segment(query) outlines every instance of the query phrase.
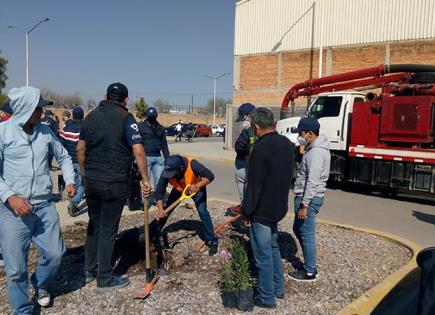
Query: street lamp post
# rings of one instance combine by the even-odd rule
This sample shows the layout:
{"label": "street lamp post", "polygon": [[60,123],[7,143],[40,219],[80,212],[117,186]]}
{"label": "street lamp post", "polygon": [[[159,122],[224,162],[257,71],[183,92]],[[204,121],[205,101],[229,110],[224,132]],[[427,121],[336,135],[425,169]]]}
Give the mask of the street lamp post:
{"label": "street lamp post", "polygon": [[24,31],[12,25],[9,25],[8,28],[13,29],[14,29],[25,34],[25,58],[26,82],[27,87],[29,84],[29,34],[41,24],[50,20],[46,17],[38,22],[38,23],[29,30],[28,31]]}
{"label": "street lamp post", "polygon": [[224,73],[220,75],[215,77],[209,76],[201,76],[205,78],[212,79],[213,81],[213,125],[216,125],[216,81],[220,78],[227,75],[231,75],[231,73]]}

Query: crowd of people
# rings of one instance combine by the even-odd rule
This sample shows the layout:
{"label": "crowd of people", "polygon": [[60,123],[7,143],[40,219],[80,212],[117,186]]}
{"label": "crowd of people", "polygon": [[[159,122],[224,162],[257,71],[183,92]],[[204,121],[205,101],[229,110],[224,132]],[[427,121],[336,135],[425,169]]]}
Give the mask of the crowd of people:
{"label": "crowd of people", "polygon": [[[207,187],[215,178],[213,172],[197,160],[184,156],[170,154],[163,126],[158,121],[158,111],[152,107],[147,109],[145,119],[139,123],[127,109],[128,89],[124,84],[117,82],[108,86],[104,100],[85,117],[83,109],[78,106],[71,112],[65,111],[62,116],[63,126],[61,130],[53,112],[45,108],[53,103],[42,98],[39,89],[32,87],[13,88],[8,94],[10,101],[0,110],[0,199],[0,243],[3,254],[10,303],[15,314],[32,314],[33,304],[29,297],[27,260],[30,242],[34,243],[42,258],[30,280],[35,290],[37,303],[44,307],[51,303],[50,287],[57,272],[65,249],[54,199],[49,171],[54,157],[62,171],[69,199],[68,214],[76,217],[81,199],[86,198],[89,221],[86,234],[84,271],[86,284],[96,280],[96,291],[105,292],[127,286],[130,279],[113,274],[112,257],[120,219],[129,191],[129,179],[133,165],[141,177],[140,190],[143,201],[157,206],[157,213],[160,219],[154,222],[161,231],[171,213],[163,211],[186,190],[193,200],[203,227],[203,234],[211,256],[218,254],[219,243],[207,205]],[[239,107],[237,121],[242,122],[243,129],[235,143],[235,178],[241,204],[230,209],[235,215],[240,214],[242,223],[247,227],[256,266],[258,270],[255,303],[258,307],[276,308],[276,298],[284,298],[284,272],[278,244],[278,223],[287,215],[289,192],[294,181],[294,208],[295,216],[293,230],[302,248],[305,263],[287,276],[296,281],[314,281],[318,276],[316,265],[316,216],[323,203],[329,171],[330,156],[328,140],[319,134],[320,126],[315,118],[302,118],[294,132],[298,134],[298,144],[305,149],[300,151],[285,137],[276,133],[274,116],[270,110],[247,103]],[[302,154],[296,177],[294,173],[296,156]],[[172,189],[166,201],[164,197],[169,183]]]}

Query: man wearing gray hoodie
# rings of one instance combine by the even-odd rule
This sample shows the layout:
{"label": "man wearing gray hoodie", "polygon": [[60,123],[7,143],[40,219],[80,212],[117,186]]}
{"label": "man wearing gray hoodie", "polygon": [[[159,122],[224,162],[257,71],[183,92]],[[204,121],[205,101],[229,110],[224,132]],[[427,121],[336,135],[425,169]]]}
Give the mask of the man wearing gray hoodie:
{"label": "man wearing gray hoodie", "polygon": [[305,146],[305,153],[299,167],[296,178],[294,190],[295,196],[294,205],[295,217],[293,226],[293,230],[300,243],[303,251],[304,261],[304,267],[289,273],[290,278],[299,281],[311,281],[315,280],[317,276],[316,261],[316,216],[323,204],[330,167],[330,159],[329,142],[327,138],[319,134],[320,126],[318,122],[315,118],[307,117],[301,119],[296,129],[292,130],[293,133],[299,133],[298,140],[299,144]]}
{"label": "man wearing gray hoodie", "polygon": [[29,298],[28,287],[28,267],[27,260],[30,243],[33,242],[41,257],[35,272],[31,277],[31,282],[35,289],[37,300],[40,306],[48,306],[51,301],[49,290],[61,261],[65,248],[61,235],[59,220],[52,193],[52,181],[49,173],[48,156],[53,155],[61,167],[66,185],[66,190],[71,198],[75,194],[74,171],[71,159],[57,137],[48,126],[41,124],[42,108],[53,103],[43,99],[40,95],[40,90],[29,86],[18,88],[14,88],[7,94],[14,114],[7,122],[0,124],[0,240],[4,255],[4,267],[6,273],[9,299],[14,314],[32,314],[33,305]]}

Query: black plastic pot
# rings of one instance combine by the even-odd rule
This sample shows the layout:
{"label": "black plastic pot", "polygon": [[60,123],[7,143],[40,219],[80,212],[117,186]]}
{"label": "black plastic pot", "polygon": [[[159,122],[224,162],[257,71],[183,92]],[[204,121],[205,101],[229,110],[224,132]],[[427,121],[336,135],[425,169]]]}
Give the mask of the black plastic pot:
{"label": "black plastic pot", "polygon": [[250,288],[249,289],[241,290],[239,292],[237,305],[237,309],[244,312],[248,311],[252,311],[254,308],[254,295],[253,290],[254,289]]}
{"label": "black plastic pot", "polygon": [[421,269],[421,276],[418,309],[417,314],[422,315],[426,315],[435,314],[435,247],[430,247],[422,250],[418,253],[417,258],[417,263]]}
{"label": "black plastic pot", "polygon": [[238,299],[238,290],[233,290],[235,291],[222,291],[221,295],[223,306],[226,308],[235,308],[237,307]]}

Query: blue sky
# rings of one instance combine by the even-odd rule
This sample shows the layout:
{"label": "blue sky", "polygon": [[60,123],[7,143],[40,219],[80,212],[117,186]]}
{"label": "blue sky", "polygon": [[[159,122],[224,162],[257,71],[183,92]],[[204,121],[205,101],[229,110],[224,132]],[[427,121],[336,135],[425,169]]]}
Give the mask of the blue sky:
{"label": "blue sky", "polygon": [[[46,87],[65,94],[79,92],[84,100],[91,98],[100,101],[108,84],[117,81],[125,83],[129,89],[131,98],[143,96],[149,102],[160,97],[176,104],[190,104],[191,94],[211,93],[211,95],[195,95],[196,106],[212,97],[213,82],[200,76],[205,75],[216,76],[233,70],[234,14],[235,0],[103,0],[82,0],[70,1],[48,0],[2,0],[0,15],[0,55],[9,61],[7,74],[9,78],[6,88],[25,85],[25,56],[24,35],[7,27],[13,25],[27,31],[43,17],[49,17],[50,21],[42,24],[30,34],[30,84],[37,87]],[[218,79],[217,95],[229,98],[232,90],[232,75]]]}

